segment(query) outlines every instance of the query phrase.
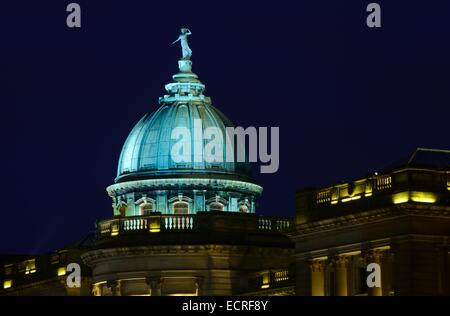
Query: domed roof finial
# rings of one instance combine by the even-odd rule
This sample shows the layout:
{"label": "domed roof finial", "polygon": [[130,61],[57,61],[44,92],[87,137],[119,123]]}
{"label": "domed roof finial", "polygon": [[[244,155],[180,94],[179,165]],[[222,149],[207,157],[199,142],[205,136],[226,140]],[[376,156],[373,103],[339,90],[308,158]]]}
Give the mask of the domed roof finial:
{"label": "domed roof finial", "polygon": [[192,62],[190,59],[192,55],[192,51],[189,47],[187,37],[193,33],[187,28],[182,28],[178,39],[171,44],[173,44],[180,41],[182,49],[182,58],[178,61],[178,65],[180,72],[172,76],[174,82],[166,84],[165,87],[168,94],[161,97],[159,99],[160,104],[177,104],[181,101],[192,101],[194,100],[202,102],[209,105],[211,102],[210,98],[203,95],[203,91],[205,90],[205,85],[201,83],[196,74],[192,72]]}
{"label": "domed roof finial", "polygon": [[178,38],[177,40],[172,43],[173,44],[179,41],[180,41],[182,50],[182,60],[190,60],[190,59],[192,55],[192,51],[189,46],[188,43],[187,36],[192,34],[190,30],[187,28],[181,28],[181,33]]}

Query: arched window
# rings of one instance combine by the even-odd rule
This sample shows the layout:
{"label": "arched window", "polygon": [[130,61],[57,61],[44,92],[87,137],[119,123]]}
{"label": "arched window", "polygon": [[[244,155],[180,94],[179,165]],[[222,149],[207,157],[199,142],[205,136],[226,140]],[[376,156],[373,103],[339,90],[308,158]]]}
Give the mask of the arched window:
{"label": "arched window", "polygon": [[210,211],[223,211],[224,209],[224,205],[222,203],[216,202],[212,202],[209,207]]}
{"label": "arched window", "polygon": [[152,211],[153,213],[153,203],[149,201],[143,203],[139,205],[140,209],[140,214],[143,215],[149,215]]}
{"label": "arched window", "polygon": [[175,202],[173,205],[173,213],[176,214],[189,214],[189,205],[187,202],[179,201],[180,202]]}
{"label": "arched window", "polygon": [[248,213],[249,211],[248,207],[245,203],[241,203],[243,204],[240,204],[239,209],[240,212],[244,213]]}

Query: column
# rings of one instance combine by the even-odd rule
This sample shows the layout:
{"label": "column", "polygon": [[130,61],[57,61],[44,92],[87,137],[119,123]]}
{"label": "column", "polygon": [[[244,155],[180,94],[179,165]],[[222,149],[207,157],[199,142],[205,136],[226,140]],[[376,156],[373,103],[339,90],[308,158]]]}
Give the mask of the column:
{"label": "column", "polygon": [[204,190],[193,190],[194,192],[194,213],[205,211],[205,201],[204,194],[205,196]]}
{"label": "column", "polygon": [[207,294],[206,293],[204,290],[204,277],[200,276],[199,275],[196,279],[197,293],[198,296],[202,296]]}
{"label": "column", "polygon": [[313,259],[310,261],[311,277],[311,295],[314,296],[325,296],[325,275],[326,263],[326,259]]}
{"label": "column", "polygon": [[94,284],[92,288],[92,295],[95,296],[102,296],[102,290],[101,288],[102,284],[97,284],[99,283],[95,284]]}
{"label": "column", "polygon": [[112,205],[114,216],[116,216],[120,215],[119,209],[117,208],[118,202],[117,198],[114,196],[112,196],[112,201],[113,199]]}
{"label": "column", "polygon": [[120,281],[118,280],[109,280],[111,281],[107,281],[107,287],[111,288],[112,296],[121,296],[120,283]]}
{"label": "column", "polygon": [[161,296],[161,279],[158,277],[147,277],[146,280],[146,282],[149,286],[150,292],[150,296]]}
{"label": "column", "polygon": [[161,212],[162,214],[166,214],[168,213],[167,200],[167,192],[164,190],[159,190],[161,191],[157,191],[156,200],[156,210],[157,212]]}
{"label": "column", "polygon": [[348,276],[349,258],[346,256],[338,256],[335,260],[335,277],[336,295],[339,296],[347,296],[348,294]]}
{"label": "column", "polygon": [[126,216],[134,216],[139,215],[139,213],[138,209],[135,204],[135,196],[134,192],[132,193],[127,194],[127,207]]}

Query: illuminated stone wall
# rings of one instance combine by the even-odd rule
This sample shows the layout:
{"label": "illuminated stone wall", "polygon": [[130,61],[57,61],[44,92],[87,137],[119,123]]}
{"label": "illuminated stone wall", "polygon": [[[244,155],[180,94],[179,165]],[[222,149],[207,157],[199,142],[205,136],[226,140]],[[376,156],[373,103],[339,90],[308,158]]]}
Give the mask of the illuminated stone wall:
{"label": "illuminated stone wall", "polygon": [[[296,227],[294,237],[296,244],[296,281],[297,295],[450,295],[450,192],[448,184],[449,174],[448,168],[425,166],[406,165],[381,174],[374,174],[366,178],[337,184],[329,187],[302,191],[297,193]],[[381,288],[364,288],[364,276],[369,274],[363,270],[370,263],[378,263],[381,268]]]}

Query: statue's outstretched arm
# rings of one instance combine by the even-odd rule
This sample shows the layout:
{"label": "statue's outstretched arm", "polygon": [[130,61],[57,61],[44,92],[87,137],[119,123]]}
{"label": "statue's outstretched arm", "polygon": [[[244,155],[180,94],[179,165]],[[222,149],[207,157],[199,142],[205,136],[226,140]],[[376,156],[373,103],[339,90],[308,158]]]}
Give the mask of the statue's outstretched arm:
{"label": "statue's outstretched arm", "polygon": [[179,41],[180,39],[180,37],[177,37],[179,38],[172,43],[173,44]]}

